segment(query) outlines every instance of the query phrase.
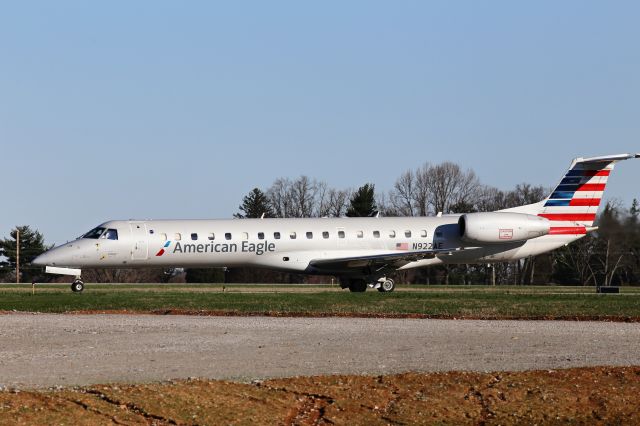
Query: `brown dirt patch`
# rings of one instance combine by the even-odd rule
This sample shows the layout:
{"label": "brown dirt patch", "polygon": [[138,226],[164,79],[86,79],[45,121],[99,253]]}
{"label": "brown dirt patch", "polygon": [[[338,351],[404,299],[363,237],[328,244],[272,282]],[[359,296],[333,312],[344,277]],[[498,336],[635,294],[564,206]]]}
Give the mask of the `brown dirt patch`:
{"label": "brown dirt patch", "polygon": [[453,424],[457,425],[566,424],[638,424],[640,420],[640,367],[618,368],[601,367],[563,370],[491,373],[450,372],[446,373],[410,373],[386,376],[324,376],[269,380],[251,384],[203,380],[193,380],[141,385],[106,385],[57,390],[35,391],[0,391],[0,425],[65,424],[89,425],[96,424],[176,424],[181,425],[212,424],[262,424],[311,425],[334,424]]}

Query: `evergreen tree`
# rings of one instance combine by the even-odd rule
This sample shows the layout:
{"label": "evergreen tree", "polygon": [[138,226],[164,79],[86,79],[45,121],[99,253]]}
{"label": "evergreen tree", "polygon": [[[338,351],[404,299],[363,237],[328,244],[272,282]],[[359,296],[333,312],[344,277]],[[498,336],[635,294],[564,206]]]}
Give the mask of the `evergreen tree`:
{"label": "evergreen tree", "polygon": [[258,188],[254,188],[249,194],[244,197],[242,204],[238,207],[241,212],[234,214],[234,217],[242,219],[247,218],[259,218],[263,216],[266,217],[274,217],[273,210],[266,195]]}
{"label": "evergreen tree", "polygon": [[39,274],[41,268],[27,266],[35,257],[52,247],[44,245],[44,238],[42,234],[37,231],[31,230],[29,226],[18,226],[10,232],[10,238],[0,240],[0,257],[4,257],[4,260],[0,261],[0,275],[5,276],[15,273],[17,253],[16,245],[17,230],[20,230],[20,262],[21,282],[29,282],[34,276]]}
{"label": "evergreen tree", "polygon": [[367,183],[358,189],[351,198],[349,207],[346,214],[349,217],[366,217],[373,216],[377,211],[374,195],[374,185]]}
{"label": "evergreen tree", "polygon": [[630,208],[630,214],[631,216],[634,220],[637,219],[640,212],[640,207],[638,203],[638,200],[634,198],[632,202],[632,204]]}

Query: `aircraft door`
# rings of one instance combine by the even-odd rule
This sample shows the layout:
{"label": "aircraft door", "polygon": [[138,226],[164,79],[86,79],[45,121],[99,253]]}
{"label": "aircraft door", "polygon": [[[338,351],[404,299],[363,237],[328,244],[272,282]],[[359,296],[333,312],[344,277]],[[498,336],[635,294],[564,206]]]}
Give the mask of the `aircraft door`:
{"label": "aircraft door", "polygon": [[148,237],[146,224],[143,222],[134,222],[130,224],[132,239],[132,260],[143,260],[148,259]]}

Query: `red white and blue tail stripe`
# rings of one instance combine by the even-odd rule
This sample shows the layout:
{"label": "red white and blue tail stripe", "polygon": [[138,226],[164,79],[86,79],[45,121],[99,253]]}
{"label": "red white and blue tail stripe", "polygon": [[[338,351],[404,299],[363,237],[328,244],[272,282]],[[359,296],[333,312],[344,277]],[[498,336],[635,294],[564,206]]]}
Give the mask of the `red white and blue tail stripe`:
{"label": "red white and blue tail stripe", "polygon": [[639,156],[632,154],[623,154],[583,159],[579,158],[573,161],[572,166],[548,198],[544,200],[542,210],[538,215],[547,219],[551,222],[550,235],[580,235],[585,234],[595,221],[597,211],[600,205],[607,182],[616,162]]}

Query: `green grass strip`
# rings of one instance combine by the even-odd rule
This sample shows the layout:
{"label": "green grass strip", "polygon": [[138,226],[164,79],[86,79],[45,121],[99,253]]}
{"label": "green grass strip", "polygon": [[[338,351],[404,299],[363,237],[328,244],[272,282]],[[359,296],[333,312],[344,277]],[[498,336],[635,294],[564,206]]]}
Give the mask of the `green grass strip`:
{"label": "green grass strip", "polygon": [[305,293],[277,291],[267,292],[244,292],[222,291],[220,286],[212,286],[206,291],[157,286],[148,291],[141,291],[139,286],[130,288],[123,286],[108,288],[88,284],[82,294],[73,293],[66,287],[39,287],[33,296],[28,285],[20,289],[0,289],[0,311],[19,311],[60,313],[78,311],[126,310],[143,312],[169,310],[208,311],[239,313],[278,313],[287,314],[296,313],[316,315],[328,314],[347,315],[415,315],[443,317],[504,318],[596,318],[615,317],[619,319],[640,318],[640,293],[630,292],[614,295],[596,295],[593,289],[583,289],[583,293],[558,292],[554,293],[536,292],[524,293],[508,288],[499,291],[494,288],[453,291],[443,288],[426,291],[399,291],[388,294],[370,290],[365,293],[350,293],[346,291],[326,291],[322,289]]}

